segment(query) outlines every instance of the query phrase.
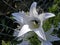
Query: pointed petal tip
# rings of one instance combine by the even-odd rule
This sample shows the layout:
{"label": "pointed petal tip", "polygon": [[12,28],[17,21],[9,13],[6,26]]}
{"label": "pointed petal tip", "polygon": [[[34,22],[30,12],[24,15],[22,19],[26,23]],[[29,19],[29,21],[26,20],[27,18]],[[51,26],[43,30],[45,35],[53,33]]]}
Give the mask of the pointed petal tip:
{"label": "pointed petal tip", "polygon": [[12,13],[12,16],[15,16],[19,14],[20,13]]}
{"label": "pointed petal tip", "polygon": [[37,2],[33,2],[33,4],[37,4]]}
{"label": "pointed petal tip", "polygon": [[43,31],[36,30],[34,31],[39,37],[40,38],[44,40],[46,40],[46,37]]}
{"label": "pointed petal tip", "polygon": [[44,13],[45,17],[44,15],[45,19],[47,19],[55,16],[55,14],[51,13]]}
{"label": "pointed petal tip", "polygon": [[39,15],[39,19],[42,21],[43,21],[50,18],[55,16],[55,14],[51,13],[43,13]]}
{"label": "pointed petal tip", "polygon": [[53,18],[54,16],[56,15],[52,13],[51,14]]}
{"label": "pointed petal tip", "polygon": [[33,2],[31,6],[31,8],[34,7],[36,7],[37,3],[38,2]]}
{"label": "pointed petal tip", "polygon": [[56,15],[52,13],[45,13],[45,16],[49,17],[47,18],[53,17]]}
{"label": "pointed petal tip", "polygon": [[31,30],[28,25],[24,25],[20,31],[17,37],[19,37],[27,33],[27,32],[31,31]]}

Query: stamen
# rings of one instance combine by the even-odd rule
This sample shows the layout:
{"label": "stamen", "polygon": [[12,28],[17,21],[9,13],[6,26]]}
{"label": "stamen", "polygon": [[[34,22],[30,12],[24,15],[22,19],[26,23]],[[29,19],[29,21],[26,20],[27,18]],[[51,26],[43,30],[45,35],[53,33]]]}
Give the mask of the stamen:
{"label": "stamen", "polygon": [[39,26],[39,22],[36,20],[32,20],[32,27],[34,28],[38,28]]}

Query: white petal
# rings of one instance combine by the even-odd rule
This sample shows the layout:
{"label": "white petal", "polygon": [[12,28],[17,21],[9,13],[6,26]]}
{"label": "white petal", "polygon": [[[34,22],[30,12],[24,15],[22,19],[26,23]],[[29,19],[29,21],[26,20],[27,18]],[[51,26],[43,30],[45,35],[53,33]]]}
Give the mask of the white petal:
{"label": "white petal", "polygon": [[43,13],[39,15],[40,20],[43,21],[47,19],[55,16],[53,13]]}
{"label": "white petal", "polygon": [[56,41],[60,40],[60,38],[56,37],[58,36],[47,35],[47,40],[50,41]]}
{"label": "white petal", "polygon": [[[11,14],[15,17],[12,17],[19,22],[22,22],[23,24],[23,16],[25,16],[19,13],[13,13]],[[21,15],[22,15],[22,16],[21,17]]]}
{"label": "white petal", "polygon": [[36,10],[37,3],[35,2],[33,2],[30,8],[30,15],[31,17],[34,16],[36,17],[38,14]]}
{"label": "white petal", "polygon": [[46,34],[51,34],[53,32],[54,28],[54,26],[52,25],[50,30],[47,31]]}
{"label": "white petal", "polygon": [[45,13],[45,19],[47,19],[51,17],[52,17],[56,16],[52,13]]}
{"label": "white petal", "polygon": [[43,30],[43,28],[39,28],[41,29],[34,30],[34,31],[41,39],[46,40],[46,38],[45,34]]}
{"label": "white petal", "polygon": [[14,30],[13,36],[17,36],[19,32],[15,31]]}
{"label": "white petal", "polygon": [[18,29],[14,29],[14,31],[13,36],[17,36],[19,32],[19,30]]}
{"label": "white petal", "polygon": [[16,45],[29,45],[30,44],[29,41],[24,41],[21,43]]}
{"label": "white petal", "polygon": [[30,31],[31,31],[31,30],[28,25],[24,25],[20,31],[19,32],[19,33],[17,37],[19,37],[25,34]]}
{"label": "white petal", "polygon": [[41,45],[51,45],[53,44],[47,41],[43,41],[42,43],[41,41]]}

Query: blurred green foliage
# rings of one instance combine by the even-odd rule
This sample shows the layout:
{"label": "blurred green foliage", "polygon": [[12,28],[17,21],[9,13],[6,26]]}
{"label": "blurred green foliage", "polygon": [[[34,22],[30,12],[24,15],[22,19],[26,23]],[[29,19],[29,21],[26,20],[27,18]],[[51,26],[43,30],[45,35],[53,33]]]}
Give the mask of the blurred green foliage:
{"label": "blurred green foliage", "polygon": [[6,42],[2,40],[2,45],[11,45],[11,44],[8,40],[7,44]]}

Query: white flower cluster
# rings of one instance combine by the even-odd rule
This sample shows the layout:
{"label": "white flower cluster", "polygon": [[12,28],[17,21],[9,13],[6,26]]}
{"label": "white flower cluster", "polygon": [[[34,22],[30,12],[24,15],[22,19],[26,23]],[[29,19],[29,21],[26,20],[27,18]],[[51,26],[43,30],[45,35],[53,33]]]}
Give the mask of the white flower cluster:
{"label": "white flower cluster", "polygon": [[[41,14],[38,14],[38,12],[36,10],[37,3],[35,2],[32,3],[32,5],[31,4],[30,11],[28,12],[28,14],[23,11],[20,11],[16,13],[12,13],[13,17],[16,20],[17,23],[19,23],[23,27],[20,29],[21,30],[16,33],[15,31],[14,35],[16,35],[17,37],[21,37],[22,35],[27,34],[28,32],[33,31],[38,35],[40,41],[41,41],[41,45],[52,45],[51,41],[57,41],[57,40],[60,40],[60,38],[57,37],[57,36],[53,36],[51,34],[54,31],[52,29],[47,31],[47,32],[44,32],[42,25],[43,25],[43,21],[51,17],[54,17],[55,15],[53,13],[41,13]],[[18,33],[18,34],[17,33]],[[17,35],[16,34],[17,34]]]}

